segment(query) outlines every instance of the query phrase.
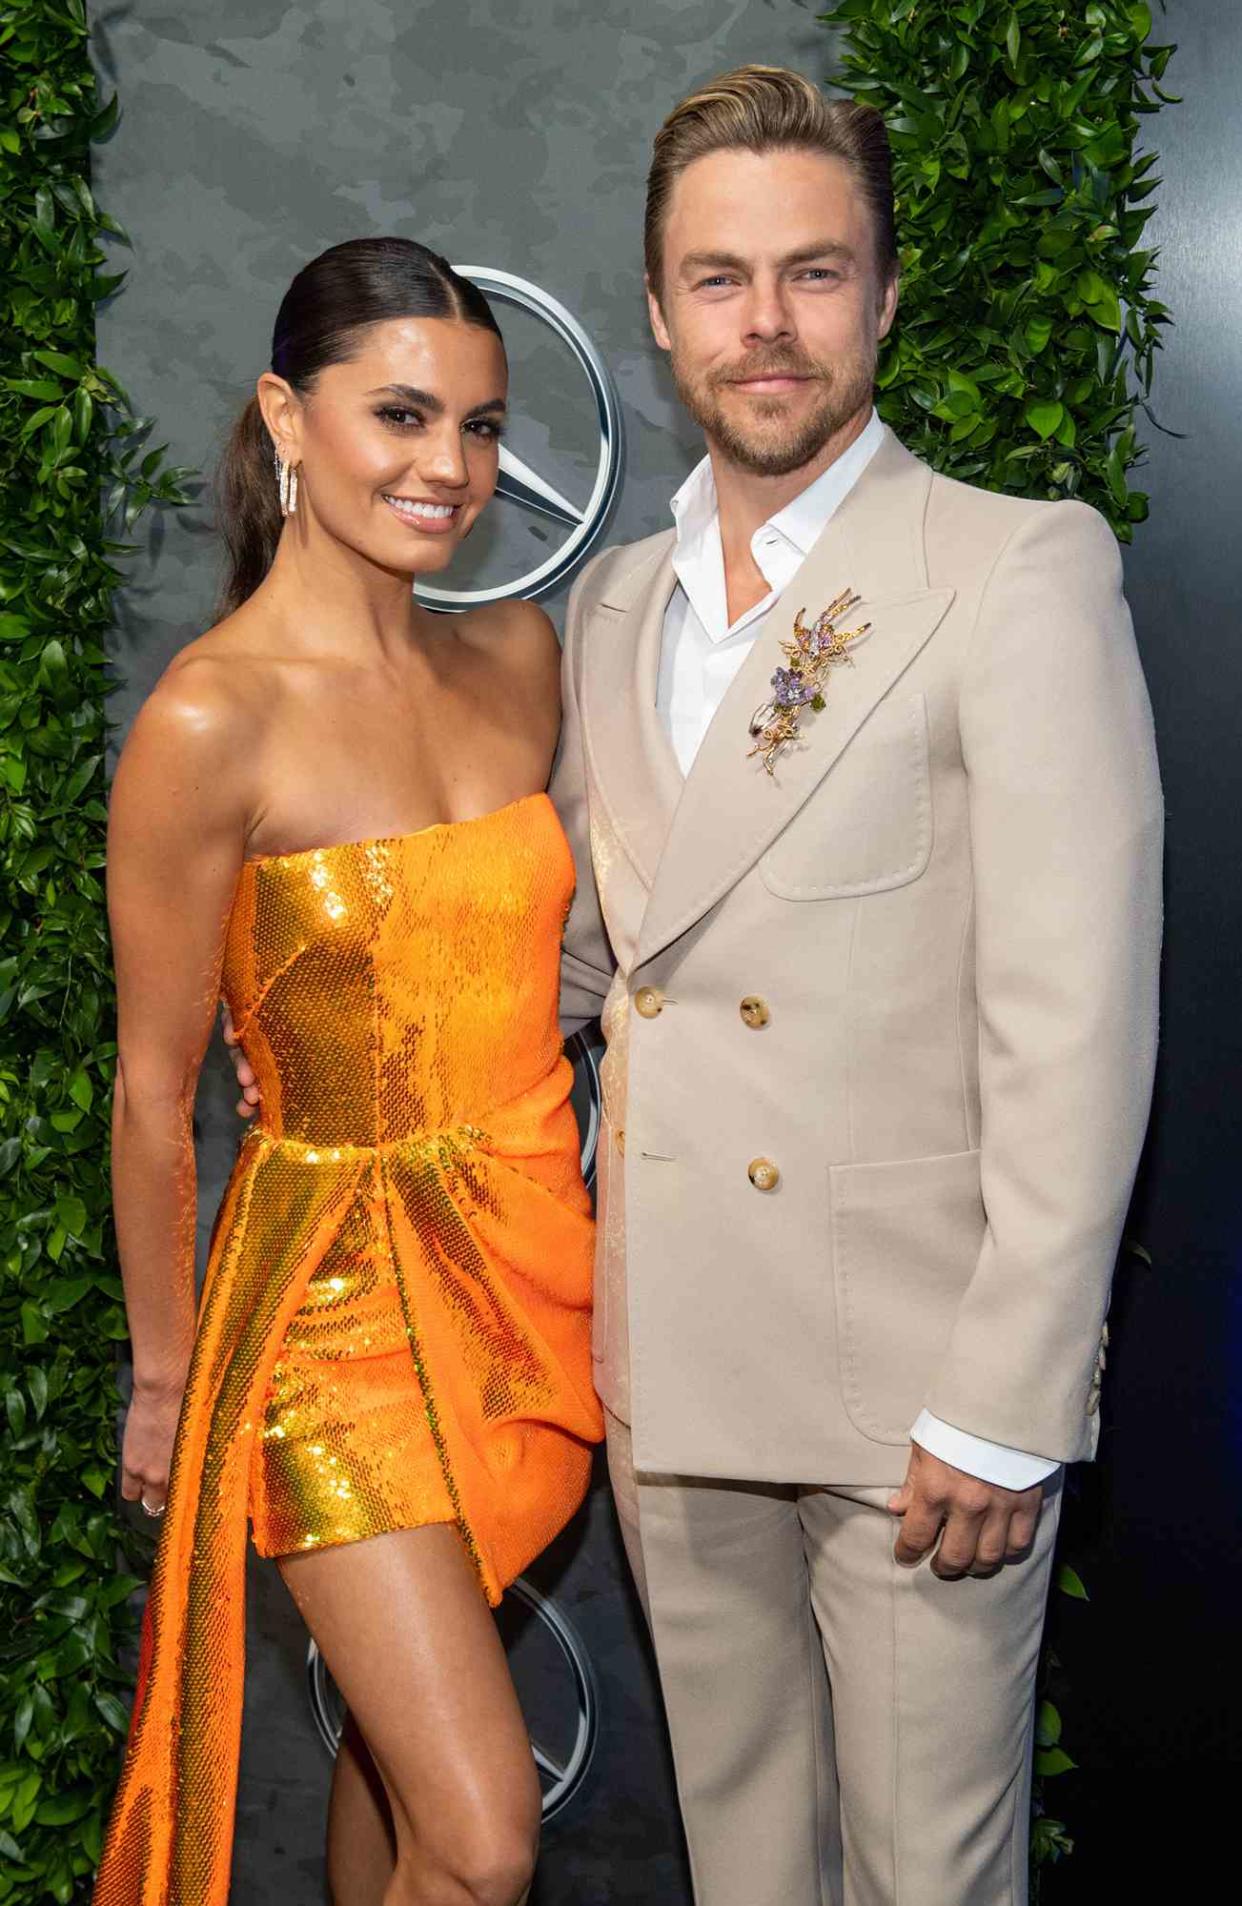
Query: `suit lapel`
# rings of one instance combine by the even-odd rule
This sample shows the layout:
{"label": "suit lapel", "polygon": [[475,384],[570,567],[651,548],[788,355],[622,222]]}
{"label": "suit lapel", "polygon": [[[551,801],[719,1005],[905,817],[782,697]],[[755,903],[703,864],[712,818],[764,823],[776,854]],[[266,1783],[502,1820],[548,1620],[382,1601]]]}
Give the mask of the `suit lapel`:
{"label": "suit lapel", "polygon": [[614,580],[593,610],[583,673],[582,708],[584,738],[595,786],[614,833],[649,889],[653,884],[684,783],[673,749],[657,713],[656,700],[663,620],[675,581],[671,558],[673,537],[659,537],[653,550],[644,550],[637,564]]}
{"label": "suit lapel", "polygon": [[[802,806],[853,736],[929,639],[953,599],[952,589],[928,589],[921,532],[932,475],[890,434],[768,616],[752,650],[712,721],[668,827],[638,944],[636,964],[642,964],[690,928],[753,866]],[[758,757],[748,757],[750,719],[771,694],[770,680],[797,614],[805,609],[810,620],[846,587],[863,597],[845,626],[869,621],[871,629],[854,651],[852,663],[830,674],[824,710],[803,716],[801,737],[779,758],[771,777]]]}

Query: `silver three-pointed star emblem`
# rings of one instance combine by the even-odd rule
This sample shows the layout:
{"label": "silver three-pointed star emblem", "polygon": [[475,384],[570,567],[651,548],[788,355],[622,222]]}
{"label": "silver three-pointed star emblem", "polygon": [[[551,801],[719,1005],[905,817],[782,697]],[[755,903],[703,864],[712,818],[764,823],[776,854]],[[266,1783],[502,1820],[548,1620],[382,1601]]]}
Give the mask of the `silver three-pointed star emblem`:
{"label": "silver three-pointed star emblem", "polygon": [[[584,422],[594,442],[594,471],[588,495],[577,503],[508,444],[501,444],[498,495],[541,523],[554,525],[560,537],[552,549],[524,569],[520,554],[503,580],[464,579],[459,586],[420,584],[416,594],[430,607],[454,612],[504,598],[537,596],[549,592],[574,571],[604,527],[621,479],[622,431],[620,407],[613,381],[602,357],[577,319],[554,297],[535,284],[511,273],[486,267],[458,266],[456,270],[479,286],[491,300],[506,303],[534,317],[567,352],[585,412]],[[546,529],[535,532],[543,544],[547,541]]]}

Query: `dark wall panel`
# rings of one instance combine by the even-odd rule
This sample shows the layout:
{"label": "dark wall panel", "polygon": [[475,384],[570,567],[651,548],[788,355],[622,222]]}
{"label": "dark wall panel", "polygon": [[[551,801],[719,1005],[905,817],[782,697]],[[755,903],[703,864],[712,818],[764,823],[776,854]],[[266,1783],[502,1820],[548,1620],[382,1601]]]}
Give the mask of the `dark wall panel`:
{"label": "dark wall panel", "polygon": [[[1158,367],[1153,413],[1177,438],[1145,425],[1152,513],[1126,557],[1127,584],[1155,711],[1167,805],[1166,928],[1161,1051],[1154,1116],[1130,1229],[1153,1260],[1128,1259],[1117,1288],[1101,1464],[1081,1480],[1067,1529],[1093,1596],[1063,1621],[1074,1751],[1084,1768],[1064,1796],[1080,1845],[1051,1898],[1098,1898],[1100,1884],[1143,1876],[1136,1898],[1154,1897],[1165,1858],[1188,1870],[1225,1850],[1232,1825],[1212,1797],[1217,1776],[1242,1761],[1236,1621],[1242,1586],[1239,1504],[1242,1475],[1242,1122],[1238,1109],[1242,1062],[1242,872],[1237,842],[1242,789],[1242,139],[1236,84],[1242,69],[1242,11],[1233,0],[1172,0],[1157,33],[1179,44],[1165,84],[1184,99],[1149,123],[1163,178],[1150,238],[1161,250],[1158,293],[1175,315]],[[1136,1832],[1136,1808],[1152,1825]]]}

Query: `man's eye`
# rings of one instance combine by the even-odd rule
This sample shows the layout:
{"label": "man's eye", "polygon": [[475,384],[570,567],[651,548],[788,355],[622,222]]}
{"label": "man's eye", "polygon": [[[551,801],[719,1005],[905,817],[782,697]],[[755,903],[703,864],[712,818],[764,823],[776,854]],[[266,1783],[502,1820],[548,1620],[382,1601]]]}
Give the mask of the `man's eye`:
{"label": "man's eye", "polygon": [[720,274],[700,281],[699,288],[716,288],[733,283],[735,281],[726,275]]}

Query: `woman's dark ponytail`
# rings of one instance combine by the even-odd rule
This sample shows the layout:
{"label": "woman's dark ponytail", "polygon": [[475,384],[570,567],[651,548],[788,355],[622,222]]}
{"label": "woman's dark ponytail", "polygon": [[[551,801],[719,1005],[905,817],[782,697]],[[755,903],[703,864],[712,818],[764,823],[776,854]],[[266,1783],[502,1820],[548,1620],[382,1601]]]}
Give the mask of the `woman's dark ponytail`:
{"label": "woman's dark ponytail", "polygon": [[235,423],[221,459],[217,480],[219,526],[227,548],[228,574],[220,605],[221,616],[233,613],[259,587],[272,563],[281,534],[282,522],[273,446],[261,413],[257,397],[251,396]]}
{"label": "woman's dark ponytail", "polygon": [[[323,368],[351,357],[361,331],[375,323],[406,317],[454,318],[501,334],[491,309],[478,287],[455,272],[447,260],[411,239],[377,238],[350,241],[325,251],[296,275],[282,301],[273,332],[271,368],[301,394],[309,393]],[[232,613],[254,593],[272,565],[282,528],[274,449],[255,397],[250,398],[233,428],[219,467],[217,485],[219,526],[228,551],[228,570],[220,604],[220,615]]]}

